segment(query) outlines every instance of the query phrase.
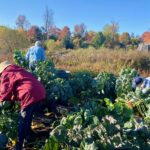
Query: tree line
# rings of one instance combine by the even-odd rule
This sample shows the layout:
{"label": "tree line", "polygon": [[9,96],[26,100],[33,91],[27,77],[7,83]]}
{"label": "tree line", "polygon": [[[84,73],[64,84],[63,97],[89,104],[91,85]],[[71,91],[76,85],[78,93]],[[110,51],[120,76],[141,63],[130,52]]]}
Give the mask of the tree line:
{"label": "tree line", "polygon": [[5,49],[11,51],[14,49],[26,48],[32,44],[37,40],[39,40],[43,41],[44,45],[48,50],[52,51],[62,49],[70,49],[87,48],[91,47],[97,49],[103,47],[112,49],[116,49],[123,48],[128,50],[129,49],[135,49],[137,48],[139,43],[143,41],[145,42],[149,42],[150,36],[150,32],[146,32],[141,36],[135,36],[132,32],[132,34],[127,33],[129,32],[124,32],[120,34],[119,33],[119,25],[118,23],[113,21],[108,24],[106,24],[102,30],[102,31],[97,32],[93,31],[87,31],[86,26],[84,23],[78,24],[75,25],[73,31],[71,32],[70,28],[67,26],[65,26],[61,29],[56,26],[53,21],[53,11],[46,7],[45,10],[43,17],[43,26],[39,27],[38,25],[31,25],[27,19],[25,15],[19,15],[16,20],[16,24],[17,28],[15,29],[10,28],[5,26],[0,26],[0,49]]}

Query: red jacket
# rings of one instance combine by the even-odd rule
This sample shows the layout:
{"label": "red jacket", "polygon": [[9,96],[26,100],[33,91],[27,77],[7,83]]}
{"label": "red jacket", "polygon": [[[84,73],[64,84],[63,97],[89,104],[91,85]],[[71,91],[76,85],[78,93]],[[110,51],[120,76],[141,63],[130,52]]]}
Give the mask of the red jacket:
{"label": "red jacket", "polygon": [[21,109],[23,109],[32,104],[45,99],[46,92],[43,86],[32,74],[28,72],[24,69],[18,66],[14,65],[10,65],[4,70],[0,76],[0,101],[7,100],[11,100],[12,96],[14,96],[14,99],[20,101],[21,103]]}

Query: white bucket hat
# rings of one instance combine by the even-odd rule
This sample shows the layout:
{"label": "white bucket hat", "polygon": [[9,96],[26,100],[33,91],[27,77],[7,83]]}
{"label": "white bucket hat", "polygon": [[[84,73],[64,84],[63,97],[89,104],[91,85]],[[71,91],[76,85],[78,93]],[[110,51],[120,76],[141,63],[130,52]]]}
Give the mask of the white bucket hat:
{"label": "white bucket hat", "polygon": [[35,46],[41,46],[41,42],[40,41],[36,41],[35,44]]}
{"label": "white bucket hat", "polygon": [[8,66],[13,65],[8,61],[2,61],[4,62],[0,63],[0,73],[2,73],[4,69],[6,69]]}

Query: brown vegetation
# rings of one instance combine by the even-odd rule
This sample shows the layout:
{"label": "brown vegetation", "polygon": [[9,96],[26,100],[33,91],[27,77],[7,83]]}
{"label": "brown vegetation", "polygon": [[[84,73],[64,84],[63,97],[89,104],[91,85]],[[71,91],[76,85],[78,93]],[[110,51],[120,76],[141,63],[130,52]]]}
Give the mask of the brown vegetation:
{"label": "brown vegetation", "polygon": [[66,69],[64,70],[69,70],[72,72],[74,72],[80,70],[88,70],[97,73],[101,71],[108,71],[116,74],[124,67],[131,67],[136,69],[141,73],[144,75],[148,76],[150,72],[150,53],[146,52],[129,51],[115,50],[101,49],[97,50],[93,49],[81,49],[77,50],[71,50],[70,52],[59,55],[57,54],[53,55],[53,59],[55,63],[57,68]]}

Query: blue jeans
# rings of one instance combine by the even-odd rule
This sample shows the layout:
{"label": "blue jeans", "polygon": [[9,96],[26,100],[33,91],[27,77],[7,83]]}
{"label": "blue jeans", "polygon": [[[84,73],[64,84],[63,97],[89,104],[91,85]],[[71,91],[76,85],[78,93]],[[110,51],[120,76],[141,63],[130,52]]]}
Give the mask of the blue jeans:
{"label": "blue jeans", "polygon": [[33,104],[24,109],[23,108],[20,112],[19,118],[18,131],[18,138],[16,146],[16,150],[21,150],[24,142],[24,140],[25,138],[28,142],[28,138],[32,138],[30,137],[31,129],[31,124],[33,117],[34,112],[36,111],[39,105],[39,103],[35,103],[37,104]]}

